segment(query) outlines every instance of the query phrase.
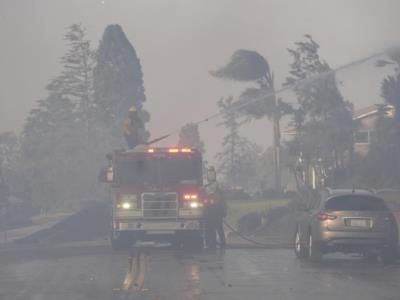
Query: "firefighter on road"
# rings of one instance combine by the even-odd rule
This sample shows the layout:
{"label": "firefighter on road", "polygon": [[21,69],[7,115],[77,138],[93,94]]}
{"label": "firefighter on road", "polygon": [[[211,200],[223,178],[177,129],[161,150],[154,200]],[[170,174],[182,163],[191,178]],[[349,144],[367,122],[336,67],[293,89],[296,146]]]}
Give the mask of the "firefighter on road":
{"label": "firefighter on road", "polygon": [[124,125],[124,136],[127,142],[129,148],[132,149],[135,147],[144,143],[144,132],[145,132],[143,123],[139,116],[138,110],[135,106],[131,106],[128,111],[129,115],[127,119],[125,120]]}
{"label": "firefighter on road", "polygon": [[4,232],[5,239],[7,239],[7,235],[6,231],[7,227],[7,208],[9,204],[8,200],[10,195],[8,185],[7,185],[1,172],[1,165],[0,167],[0,228],[3,229],[5,233]]}
{"label": "firefighter on road", "polygon": [[3,207],[4,209],[8,204],[8,202],[10,194],[8,185],[7,185],[3,176],[1,166],[0,167],[0,213]]}
{"label": "firefighter on road", "polygon": [[227,208],[223,193],[220,188],[216,179],[216,172],[214,167],[209,167],[207,171],[207,183],[205,187],[205,192],[206,200],[204,212],[205,232],[205,236],[206,244],[207,248],[211,249],[215,249],[217,244],[217,235],[218,233],[219,244],[221,248],[225,248],[226,244],[225,235],[223,225],[224,216],[226,218]]}

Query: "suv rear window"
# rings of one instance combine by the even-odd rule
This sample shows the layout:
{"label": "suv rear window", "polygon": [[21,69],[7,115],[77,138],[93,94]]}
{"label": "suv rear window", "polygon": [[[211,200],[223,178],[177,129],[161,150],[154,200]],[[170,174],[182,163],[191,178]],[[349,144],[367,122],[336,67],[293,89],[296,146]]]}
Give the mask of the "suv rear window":
{"label": "suv rear window", "polygon": [[332,198],[324,205],[327,210],[338,211],[354,211],[358,210],[363,211],[384,211],[388,209],[383,200],[377,197],[370,196],[366,195],[342,195],[344,196],[339,196]]}

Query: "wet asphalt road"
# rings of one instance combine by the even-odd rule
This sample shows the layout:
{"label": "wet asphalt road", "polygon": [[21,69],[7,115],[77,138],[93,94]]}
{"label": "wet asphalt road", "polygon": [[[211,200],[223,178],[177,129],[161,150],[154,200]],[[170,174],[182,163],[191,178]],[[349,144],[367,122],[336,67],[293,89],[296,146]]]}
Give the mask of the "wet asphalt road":
{"label": "wet asphalt road", "polygon": [[362,300],[400,300],[400,265],[385,266],[367,263],[358,258],[350,256],[330,256],[320,265],[311,265],[297,260],[291,250],[268,249],[229,249],[224,253],[205,252],[194,254],[168,249],[151,249],[145,276],[144,289],[139,293],[124,295],[112,290],[121,286],[127,269],[127,252],[114,252],[105,244],[77,244],[77,245],[38,250],[0,251],[0,300],[86,300],[90,299],[103,300],[125,299],[162,300],[250,300],[254,299],[313,300],[347,299]]}

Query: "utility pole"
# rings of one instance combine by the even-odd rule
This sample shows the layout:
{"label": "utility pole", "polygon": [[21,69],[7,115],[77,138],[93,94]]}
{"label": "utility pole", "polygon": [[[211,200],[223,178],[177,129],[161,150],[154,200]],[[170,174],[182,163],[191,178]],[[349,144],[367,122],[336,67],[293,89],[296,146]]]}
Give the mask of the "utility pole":
{"label": "utility pole", "polygon": [[281,162],[280,164],[281,156],[280,129],[280,122],[279,99],[277,99],[274,95],[274,102],[275,104],[273,118],[273,131],[274,153],[274,173],[275,187],[276,191],[281,192],[282,188],[281,179]]}
{"label": "utility pole", "polygon": [[274,162],[274,181],[275,189],[279,194],[282,190],[281,175],[281,162],[280,164],[281,156],[281,147],[280,138],[281,140],[280,125],[281,114],[280,109],[280,99],[276,97],[274,86],[274,74],[272,73],[270,77],[267,77],[267,83],[269,86],[268,88],[273,91],[273,101],[274,105],[272,117],[273,129],[273,146],[274,152],[273,150]]}

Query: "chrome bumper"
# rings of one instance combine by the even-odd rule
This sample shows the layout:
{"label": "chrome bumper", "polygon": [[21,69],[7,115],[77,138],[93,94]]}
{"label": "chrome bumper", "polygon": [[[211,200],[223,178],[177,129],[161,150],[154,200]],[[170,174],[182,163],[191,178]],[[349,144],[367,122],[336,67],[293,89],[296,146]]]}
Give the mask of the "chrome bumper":
{"label": "chrome bumper", "polygon": [[201,230],[201,224],[200,220],[190,220],[184,219],[173,221],[134,220],[121,220],[116,220],[114,226],[116,227],[113,229],[120,231],[146,231],[148,235],[152,233],[159,234],[173,234],[179,231],[192,230]]}
{"label": "chrome bumper", "polygon": [[390,240],[390,237],[387,236],[386,233],[380,232],[348,232],[326,231],[320,231],[317,241],[318,240],[328,245],[337,245],[341,244],[346,245],[377,245],[382,244]]}

